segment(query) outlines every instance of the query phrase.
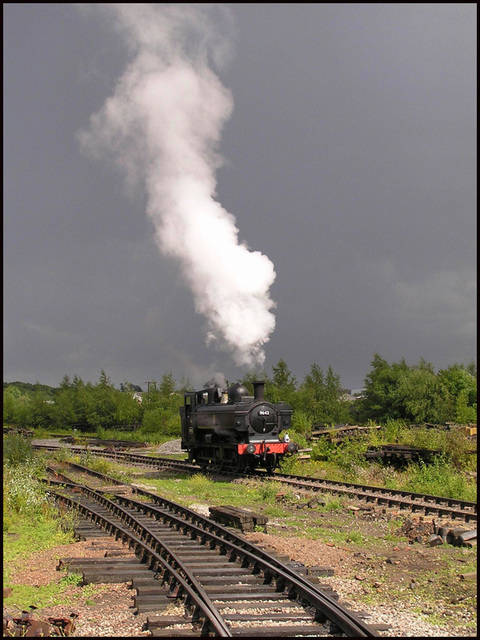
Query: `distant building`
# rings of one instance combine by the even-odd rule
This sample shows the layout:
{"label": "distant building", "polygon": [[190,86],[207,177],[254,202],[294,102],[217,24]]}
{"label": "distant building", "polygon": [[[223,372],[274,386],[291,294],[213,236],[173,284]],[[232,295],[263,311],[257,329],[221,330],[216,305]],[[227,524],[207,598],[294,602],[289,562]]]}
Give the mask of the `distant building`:
{"label": "distant building", "polygon": [[352,389],[348,392],[343,393],[340,397],[342,401],[348,401],[353,402],[361,398],[365,398],[365,389],[361,388],[356,388],[358,389]]}
{"label": "distant building", "polygon": [[351,389],[350,392],[351,394],[356,396],[357,397],[363,397],[365,394],[365,388],[354,388],[356,389]]}

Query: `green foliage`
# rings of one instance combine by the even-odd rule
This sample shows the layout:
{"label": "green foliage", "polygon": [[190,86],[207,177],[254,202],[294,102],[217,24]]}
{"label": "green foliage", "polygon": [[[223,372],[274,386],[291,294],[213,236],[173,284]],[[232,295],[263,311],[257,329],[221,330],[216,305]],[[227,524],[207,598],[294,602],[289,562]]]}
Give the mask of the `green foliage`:
{"label": "green foliage", "polygon": [[462,424],[476,423],[477,419],[477,405],[476,401],[471,401],[471,393],[466,389],[461,389],[455,399],[455,422]]}
{"label": "green foliage", "polygon": [[[475,501],[476,497],[476,484],[466,472],[476,472],[476,453],[472,455],[472,444],[459,429],[454,428],[449,430],[423,427],[410,427],[400,420],[390,420],[381,429],[369,431],[346,439],[341,442],[332,442],[328,436],[323,436],[312,446],[311,461],[300,471],[296,468],[295,473],[319,475],[334,480],[355,482],[421,492],[442,496]],[[366,460],[364,454],[367,450],[389,443],[399,443],[415,447],[438,450],[440,454],[432,458],[428,463],[423,461],[413,462],[406,467],[398,467]]]}
{"label": "green foliage", "polygon": [[[309,413],[301,410],[293,411],[292,420],[292,427],[296,434],[299,434],[305,439],[305,436],[311,432],[312,428],[312,421],[311,417]],[[296,441],[300,446],[299,438],[298,436],[294,439],[292,435],[292,431],[289,431],[290,439]],[[306,446],[306,441],[305,444],[301,446]]]}
{"label": "green foliage", "polygon": [[157,388],[157,384],[152,385],[151,390],[144,396],[143,409],[142,428],[141,433],[148,434],[150,439],[154,436],[158,442],[166,436],[174,438],[179,438],[181,429],[180,422],[179,409],[183,402],[183,398],[180,393],[176,391],[175,381],[171,373],[164,374]]}
{"label": "green foliage", "polygon": [[212,481],[205,475],[201,473],[195,473],[191,478],[188,484],[191,490],[193,490],[193,495],[205,495],[206,491],[211,489],[212,485]]}
{"label": "green foliage", "polygon": [[448,430],[444,429],[412,426],[407,426],[403,420],[390,420],[380,429],[375,429],[347,438],[340,442],[333,442],[328,434],[335,437],[335,430],[332,429],[316,441],[312,448],[311,460],[332,463],[345,470],[371,467],[372,463],[365,460],[364,455],[367,450],[376,448],[388,444],[402,444],[413,447],[439,451],[445,461],[459,472],[475,470],[476,454],[472,455],[472,443],[468,441],[460,429],[454,428]]}
{"label": "green foliage", "polygon": [[297,382],[295,377],[288,367],[286,363],[283,359],[280,359],[278,363],[272,367],[273,374],[272,379],[266,379],[265,397],[272,403],[285,402],[292,405],[295,399]]}
{"label": "green foliage", "polygon": [[403,488],[420,493],[425,493],[457,499],[462,499],[472,501],[476,501],[476,489],[471,486],[467,481],[464,474],[459,474],[457,470],[442,456],[434,459],[431,463],[427,464],[422,461],[411,464],[405,473],[406,483]]}
{"label": "green foliage", "polygon": [[341,443],[326,442],[324,438],[313,448],[311,456],[313,460],[319,460],[323,459],[335,464],[341,469],[348,471],[353,470],[366,464],[365,453],[370,445],[364,438],[352,437],[346,438]]}
{"label": "green foliage", "polygon": [[166,372],[162,377],[159,387],[159,392],[161,397],[167,399],[171,396],[176,394],[176,385],[175,380],[171,372]]}
{"label": "green foliage", "polygon": [[123,482],[130,482],[132,477],[132,470],[128,466],[125,470],[119,465],[112,461],[95,455],[88,451],[85,451],[79,457],[79,464],[90,468],[100,473],[107,475]]}
{"label": "green foliage", "polygon": [[400,443],[407,443],[408,434],[412,431],[408,428],[404,420],[393,419],[389,419],[385,421],[380,432],[376,431],[379,441],[371,444]]}
{"label": "green foliage", "polygon": [[450,463],[455,469],[464,470],[469,470],[476,473],[476,468],[477,456],[472,454],[472,443],[467,440],[462,432],[457,429],[452,429],[444,433],[443,441],[441,447]]}
{"label": "green foliage", "polygon": [[114,420],[115,424],[135,424],[140,423],[142,415],[142,410],[141,403],[137,400],[132,392],[126,391],[116,391],[114,398],[115,403]]}
{"label": "green foliage", "polygon": [[245,386],[248,390],[251,396],[254,392],[253,382],[258,381],[268,381],[268,376],[267,372],[263,369],[259,370],[253,369],[246,372],[243,377],[237,380],[237,382]]}
{"label": "green foliage", "polygon": [[445,409],[445,389],[431,367],[422,361],[418,365],[411,367],[406,371],[402,371],[398,377],[395,393],[399,416],[405,418],[413,423],[432,422],[439,423],[445,421],[448,415]]}
{"label": "green foliage", "polygon": [[[289,430],[288,433],[290,437],[290,441],[296,443],[300,449],[309,447],[310,446],[307,440],[305,435],[294,428]],[[281,438],[283,434],[280,434]]]}
{"label": "green foliage", "polygon": [[378,420],[387,419],[394,419],[402,417],[399,412],[395,395],[396,386],[399,375],[407,370],[407,366],[404,360],[397,364],[391,366],[377,354],[375,354],[371,363],[372,370],[367,376],[365,380],[365,393],[361,403],[366,418]]}
{"label": "green foliage", "polygon": [[6,532],[22,517],[32,518],[36,524],[55,519],[56,509],[53,502],[49,496],[45,485],[39,480],[44,468],[41,460],[35,457],[30,443],[16,435],[8,435],[4,437],[3,460],[3,528]]}
{"label": "green foliage", "polygon": [[4,467],[3,488],[3,502],[4,530],[8,528],[18,515],[28,515],[32,517],[42,517],[51,515],[54,509],[53,504],[45,490],[45,488],[36,477],[32,475],[32,469],[28,466],[21,465],[13,467],[8,465]]}
{"label": "green foliage", "polygon": [[[365,379],[365,394],[354,402],[347,400],[338,376],[329,365],[325,373],[315,362],[300,385],[283,358],[273,367],[271,378],[265,370],[249,370],[240,381],[253,395],[253,382],[260,379],[266,381],[265,398],[273,403],[286,402],[293,408],[293,428],[298,434],[307,435],[314,424],[333,425],[337,424],[386,423],[392,420],[418,424],[427,423],[440,424],[446,422],[475,423],[477,414],[477,378],[475,365],[454,364],[436,373],[431,365],[422,359],[415,366],[408,365],[403,358],[400,362],[389,363],[375,352],[371,364],[371,369]],[[4,384],[4,422],[43,430],[52,429],[59,430],[75,428],[96,433],[109,431],[119,425],[129,425],[141,438],[156,442],[169,437],[180,437],[179,407],[183,404],[183,392],[192,386],[183,377],[178,390],[171,371],[164,373],[159,383],[152,380],[140,403],[136,394],[140,388],[125,381],[116,389],[102,368],[97,384],[85,382],[75,374],[72,380],[65,374],[58,388],[18,382]]]}
{"label": "green foliage", "polygon": [[[59,545],[63,544],[67,544],[74,541],[72,531],[66,531],[59,523],[58,517],[50,518],[33,519],[27,515],[18,515],[10,528],[6,531],[4,526],[4,548],[3,552],[4,558],[4,571],[6,565],[14,566],[17,560],[23,561],[29,558],[33,553]],[[5,544],[6,540],[9,544]]]}
{"label": "green foliage", "polygon": [[275,503],[276,497],[278,493],[284,493],[284,491],[281,483],[273,481],[265,483],[260,483],[257,490],[260,500],[264,503]]}
{"label": "green foliage", "polygon": [[343,399],[343,389],[341,388],[339,376],[335,374],[329,365],[326,376],[323,371],[317,364],[313,364],[309,374],[307,374],[300,388],[295,401],[294,408],[301,411],[309,417],[311,424],[321,423],[328,424],[336,424],[348,422],[350,417],[350,404]]}
{"label": "green foliage", "polygon": [[312,448],[312,451],[310,455],[313,461],[320,460],[325,461],[330,459],[334,455],[336,450],[336,446],[327,435],[326,435],[317,441]]}
{"label": "green foliage", "polygon": [[6,465],[15,466],[23,464],[35,464],[35,454],[31,442],[21,435],[17,434],[7,434],[3,436],[3,464]]}
{"label": "green foliage", "polygon": [[31,412],[32,398],[32,394],[26,395],[22,394],[14,387],[12,388],[7,388],[4,392],[3,419],[5,423],[9,423],[21,426],[32,426]]}
{"label": "green foliage", "polygon": [[33,385],[29,383],[15,382],[11,383],[4,383],[4,399],[3,416],[4,422],[15,424],[19,426],[42,427],[51,425],[51,409],[56,392],[54,388],[37,383]]}
{"label": "green foliage", "polygon": [[54,399],[57,392],[56,388],[46,385],[38,383],[38,382],[34,384],[16,381],[14,382],[4,382],[3,385],[4,393],[7,389],[10,392],[14,391],[20,396],[31,396],[38,390],[42,392],[48,399]]}
{"label": "green foliage", "polygon": [[287,455],[280,460],[279,465],[279,469],[278,469],[281,473],[297,475],[301,475],[301,471],[299,469],[299,462],[296,455]]}
{"label": "green foliage", "polygon": [[477,379],[473,373],[474,367],[467,368],[463,365],[456,364],[436,374],[431,364],[421,359],[418,364],[409,367],[403,358],[400,362],[391,364],[374,353],[370,371],[365,380],[365,397],[358,401],[357,414],[361,420],[373,419],[379,421],[401,419],[417,424],[425,422],[439,424],[449,421],[476,422],[476,399]]}

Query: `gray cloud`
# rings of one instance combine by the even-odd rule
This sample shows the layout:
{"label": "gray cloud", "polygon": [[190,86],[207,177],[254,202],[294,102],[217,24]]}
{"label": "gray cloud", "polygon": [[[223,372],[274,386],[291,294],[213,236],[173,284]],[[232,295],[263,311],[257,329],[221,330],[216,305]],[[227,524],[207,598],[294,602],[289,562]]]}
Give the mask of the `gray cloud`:
{"label": "gray cloud", "polygon": [[[331,365],[346,387],[361,386],[375,350],[388,360],[424,358],[439,367],[476,358],[476,7],[468,4],[392,5],[356,4],[219,5],[198,13],[202,21],[188,52],[208,68],[231,99],[232,111],[216,134],[215,153],[224,160],[211,173],[215,201],[234,218],[238,243],[274,264],[275,280],[270,280],[268,296],[274,303],[275,326],[262,346],[267,370],[282,357],[300,380],[314,362],[325,368]],[[101,20],[97,8],[28,3],[4,5],[4,378],[57,385],[65,373],[95,380],[103,367],[117,384],[125,379],[141,385],[168,370],[200,384],[217,372],[233,380],[245,370],[227,353],[204,343],[209,326],[177,263],[159,251],[156,220],[146,214],[151,193],[138,187],[127,196],[122,178],[112,166],[81,155],[76,135],[118,90],[118,83],[146,43],[155,45],[162,34],[154,22],[128,31],[108,5]],[[143,170],[152,157],[144,136],[129,167]],[[159,40],[185,56],[185,40],[176,37]],[[184,12],[183,5],[168,5],[171,15],[162,28]],[[256,276],[240,267],[236,277],[250,285]],[[188,227],[174,228],[182,240],[190,236]],[[119,5],[121,12],[130,13],[138,5]],[[188,90],[185,109],[195,105]],[[248,326],[235,329],[241,339]],[[146,12],[159,5],[143,5]]]}

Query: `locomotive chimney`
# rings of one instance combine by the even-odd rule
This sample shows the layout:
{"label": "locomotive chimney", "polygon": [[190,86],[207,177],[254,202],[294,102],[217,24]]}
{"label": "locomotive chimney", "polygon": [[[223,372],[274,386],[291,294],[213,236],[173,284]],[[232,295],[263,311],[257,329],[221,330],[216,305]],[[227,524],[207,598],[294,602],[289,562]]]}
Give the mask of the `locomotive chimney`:
{"label": "locomotive chimney", "polygon": [[254,400],[257,401],[264,401],[264,388],[265,382],[263,381],[255,381],[253,382],[254,390]]}

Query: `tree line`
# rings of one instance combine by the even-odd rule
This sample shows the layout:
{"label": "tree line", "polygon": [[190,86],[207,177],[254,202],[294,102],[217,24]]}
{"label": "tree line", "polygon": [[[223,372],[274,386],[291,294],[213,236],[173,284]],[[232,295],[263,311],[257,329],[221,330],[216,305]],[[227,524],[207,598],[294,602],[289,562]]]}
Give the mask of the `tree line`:
{"label": "tree line", "polygon": [[[246,386],[253,395],[253,380],[265,380],[265,398],[274,403],[281,401],[287,402],[293,408],[293,428],[301,433],[308,433],[313,425],[381,423],[390,420],[402,420],[409,424],[456,422],[463,424],[477,422],[477,373],[475,364],[454,364],[435,373],[433,366],[422,359],[416,365],[408,365],[404,359],[390,364],[375,352],[360,396],[352,402],[330,365],[325,371],[316,363],[299,383],[283,359],[273,366],[271,376],[264,370],[252,370],[236,381]],[[159,381],[151,381],[146,392],[126,380],[116,389],[102,368],[99,379],[96,383],[85,382],[76,375],[71,380],[66,374],[58,388],[24,383],[4,383],[4,424],[51,429],[76,428],[80,430],[97,432],[122,426],[137,430],[141,433],[176,437],[180,435],[179,407],[183,404],[183,392],[192,389],[188,380],[183,379],[177,384],[171,372],[164,373]],[[206,387],[216,385],[215,379],[205,383]]]}

